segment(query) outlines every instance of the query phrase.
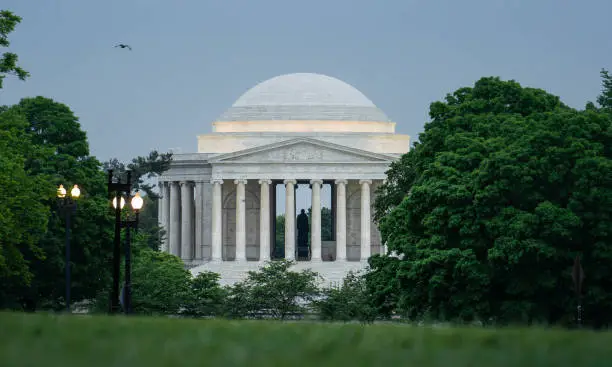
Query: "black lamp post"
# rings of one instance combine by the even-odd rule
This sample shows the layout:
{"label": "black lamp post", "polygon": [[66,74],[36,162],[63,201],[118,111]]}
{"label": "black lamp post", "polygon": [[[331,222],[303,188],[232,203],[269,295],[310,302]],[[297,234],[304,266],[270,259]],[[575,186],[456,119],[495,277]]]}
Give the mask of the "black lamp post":
{"label": "black lamp post", "polygon": [[[139,214],[144,202],[139,192],[137,192],[132,198],[130,203],[135,214],[134,219],[128,218],[120,221],[120,227],[126,229],[125,245],[124,249],[125,253],[125,281],[123,291],[123,308],[126,315],[131,313],[131,229],[133,228],[135,233],[137,233],[139,218]],[[122,209],[125,204],[125,200],[121,196],[119,209]],[[114,208],[117,209],[117,202],[115,198],[112,203]]]}
{"label": "black lamp post", "polygon": [[583,327],[582,326],[582,289],[585,276],[584,271],[582,267],[580,259],[580,255],[577,255],[574,260],[574,263],[572,271],[572,277],[574,285],[574,290],[576,294],[577,298],[577,323],[579,328]]}
{"label": "black lamp post", "polygon": [[143,200],[137,192],[131,200],[131,205],[136,214],[134,220],[122,220],[121,216],[121,212],[126,202],[124,196],[129,198],[131,194],[131,172],[127,170],[127,183],[113,182],[113,170],[108,170],[108,190],[115,215],[115,226],[113,256],[113,281],[109,309],[109,313],[113,314],[119,312],[120,304],[120,291],[119,293],[120,280],[121,232],[121,228],[126,228],[125,259],[125,270],[124,303],[123,307],[126,314],[129,314],[131,310],[131,239],[130,228],[137,229],[140,209],[143,207]]}
{"label": "black lamp post", "polygon": [[[113,254],[113,280],[110,299],[109,309],[109,313],[112,314],[118,313],[119,309],[119,294],[120,262],[121,250],[120,246],[121,218],[121,206],[114,205],[115,219]],[[108,170],[108,181],[107,185],[109,194],[111,201],[120,201],[125,202],[123,198],[123,194],[129,195],[131,191],[131,172],[127,171],[127,183],[113,182],[113,170]]]}
{"label": "black lamp post", "polygon": [[70,224],[71,215],[76,212],[77,206],[77,200],[80,196],[80,190],[78,185],[74,185],[70,192],[70,195],[68,196],[65,188],[61,184],[57,190],[58,205],[60,210],[65,216],[65,231],[66,235],[65,240],[65,294],[66,310],[69,314],[71,311],[71,268],[70,263],[71,259],[70,248],[70,240],[71,222]]}

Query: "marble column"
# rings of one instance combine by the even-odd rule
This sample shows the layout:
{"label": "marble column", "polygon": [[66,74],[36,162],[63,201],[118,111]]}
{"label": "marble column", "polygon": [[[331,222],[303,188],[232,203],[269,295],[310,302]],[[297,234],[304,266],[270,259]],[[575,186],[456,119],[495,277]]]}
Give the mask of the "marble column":
{"label": "marble column", "polygon": [[204,218],[203,213],[203,196],[204,182],[198,180],[195,185],[195,242],[195,259],[202,260],[203,240],[203,222]]}
{"label": "marble column", "polygon": [[243,179],[233,181],[236,186],[236,235],[236,253],[235,261],[241,261],[246,260],[246,224],[245,185],[247,184],[247,180]]}
{"label": "marble column", "polygon": [[180,195],[179,186],[178,182],[170,182],[170,237],[169,235],[170,253],[176,256],[180,256],[181,240],[180,203]]}
{"label": "marble column", "polygon": [[161,252],[168,252],[168,242],[167,238],[168,232],[168,228],[166,215],[167,211],[166,208],[169,204],[169,193],[166,192],[166,187],[168,186],[166,182],[161,181],[157,184],[159,185],[160,195],[158,202],[158,220],[160,229],[163,229],[165,232],[161,242]]}
{"label": "marble column", "polygon": [[182,212],[181,225],[181,259],[188,261],[193,260],[193,206],[194,202],[193,191],[193,183],[189,181],[181,181],[181,208]]}
{"label": "marble column", "polygon": [[289,180],[284,180],[286,191],[285,214],[285,259],[290,260],[295,260],[295,221],[296,217],[295,210],[295,186],[297,181],[293,179]]}
{"label": "marble column", "polygon": [[270,185],[273,181],[265,179],[267,180],[259,180],[260,188],[260,245],[260,261],[266,261],[270,260],[270,218]]}
{"label": "marble column", "polygon": [[370,186],[373,182],[370,180],[360,180],[359,183],[361,186],[361,244],[360,248],[361,252],[360,259],[363,261],[368,259],[371,255],[371,234],[370,201]]}
{"label": "marble column", "polygon": [[322,180],[310,180],[311,188],[311,237],[311,261],[321,261],[322,258],[321,253],[321,190]]}
{"label": "marble column", "polygon": [[336,261],[345,261],[347,248],[346,245],[346,234],[347,236],[346,227],[346,190],[347,180],[335,180],[336,188]]}
{"label": "marble column", "polygon": [[170,220],[171,216],[170,213],[171,187],[170,182],[164,182],[163,191],[164,198],[163,199],[164,204],[163,207],[163,224],[165,232],[163,244],[162,244],[166,252],[170,253],[170,233],[171,227]]}
{"label": "marble column", "polygon": [[[164,182],[162,181],[158,181],[159,192],[158,203],[158,227],[160,228],[164,228],[164,224],[165,225],[163,216],[164,214]],[[162,246],[161,251],[164,252],[164,245],[162,241]],[[161,240],[161,236],[160,234],[160,238]]]}
{"label": "marble column", "polygon": [[212,215],[211,221],[212,223],[211,246],[211,261],[222,261],[222,188],[223,180],[219,179],[214,179],[210,181],[213,186]]}

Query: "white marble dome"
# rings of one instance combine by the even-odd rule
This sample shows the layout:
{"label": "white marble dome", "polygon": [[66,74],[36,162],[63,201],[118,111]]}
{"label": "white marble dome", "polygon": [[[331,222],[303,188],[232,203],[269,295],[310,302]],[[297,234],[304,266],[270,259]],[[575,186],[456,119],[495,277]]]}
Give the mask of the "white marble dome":
{"label": "white marble dome", "polygon": [[275,77],[258,84],[242,95],[217,121],[335,121],[389,122],[388,117],[379,109],[363,94],[351,85],[335,78],[315,73],[295,73]]}

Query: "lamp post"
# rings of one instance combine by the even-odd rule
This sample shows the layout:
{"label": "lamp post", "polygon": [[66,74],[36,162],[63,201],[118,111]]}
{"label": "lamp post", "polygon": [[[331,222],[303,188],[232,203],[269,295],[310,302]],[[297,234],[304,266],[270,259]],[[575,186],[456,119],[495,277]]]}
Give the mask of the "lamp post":
{"label": "lamp post", "polygon": [[[118,182],[113,182],[113,170],[108,170],[108,182],[107,184],[109,195],[112,198],[110,203],[115,202],[114,208],[115,218],[113,256],[113,281],[111,291],[109,306],[109,314],[116,314],[119,310],[120,257],[121,255],[120,241],[121,225],[121,209],[125,203],[125,199],[123,198],[123,194],[128,195],[131,193],[131,172],[127,171],[127,183],[123,184],[118,179]],[[120,205],[116,205],[117,201],[119,201]]]}
{"label": "lamp post", "polygon": [[58,205],[60,210],[65,216],[65,231],[66,235],[65,240],[65,294],[66,310],[69,314],[71,311],[71,268],[70,263],[71,259],[70,248],[70,240],[71,222],[70,224],[71,215],[76,212],[77,206],[77,200],[80,196],[80,190],[78,185],[74,185],[70,192],[70,195],[68,196],[65,188],[61,184],[57,190]]}
{"label": "lamp post", "polygon": [[584,271],[581,264],[580,255],[577,255],[574,260],[574,264],[572,270],[572,277],[574,285],[574,290],[576,294],[577,298],[577,323],[579,328],[583,327],[582,326],[582,288],[585,276]]}
{"label": "lamp post", "polygon": [[[131,199],[131,205],[135,215],[134,220],[129,217],[125,220],[121,220],[120,227],[126,229],[125,248],[124,246],[125,256],[125,281],[123,291],[123,304],[124,312],[126,315],[131,313],[131,229],[133,228],[136,234],[138,228],[139,214],[144,202],[138,191]],[[123,209],[125,202],[124,198],[121,195],[119,202],[119,210]],[[117,210],[117,201],[115,197],[112,202],[113,207]]]}

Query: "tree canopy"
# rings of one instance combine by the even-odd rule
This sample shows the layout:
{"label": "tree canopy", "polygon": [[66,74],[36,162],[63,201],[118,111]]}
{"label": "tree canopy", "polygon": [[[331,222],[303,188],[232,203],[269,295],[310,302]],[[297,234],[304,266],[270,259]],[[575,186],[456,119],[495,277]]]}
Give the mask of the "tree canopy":
{"label": "tree canopy", "polygon": [[[21,80],[25,80],[30,74],[18,65],[18,57],[15,53],[5,52],[0,57],[0,89],[2,89],[4,78],[8,75],[13,75]],[[15,29],[17,25],[21,22],[22,18],[7,10],[0,10],[0,48],[6,48],[10,46],[10,42],[8,37]]]}
{"label": "tree canopy", "polygon": [[[388,184],[382,186],[376,208],[382,236],[389,249],[401,256],[401,260],[377,257],[371,260],[370,286],[379,291],[393,283],[398,309],[412,317],[429,316],[442,319],[548,322],[553,323],[572,318],[575,307],[570,276],[574,256],[581,254],[587,275],[585,299],[592,323],[607,321],[612,307],[611,274],[607,261],[612,254],[609,222],[612,211],[611,115],[592,110],[577,111],[564,105],[559,98],[539,89],[521,87],[517,82],[491,78],[481,78],[473,87],[460,89],[430,107],[431,122],[427,123],[419,144],[390,168]],[[389,266],[396,268],[386,278],[375,277]]]}
{"label": "tree canopy", "polygon": [[21,165],[29,178],[39,183],[42,187],[32,192],[36,193],[43,189],[47,194],[37,196],[37,204],[45,207],[46,227],[37,240],[37,248],[21,247],[21,253],[33,277],[28,286],[13,291],[11,304],[19,303],[30,309],[46,305],[50,307],[61,307],[63,302],[65,234],[64,218],[59,212],[55,197],[55,190],[60,183],[67,187],[77,183],[82,191],[72,228],[72,249],[73,297],[75,301],[95,296],[97,291],[109,278],[108,262],[112,244],[111,238],[112,222],[108,207],[105,179],[100,162],[90,155],[86,134],[81,128],[78,119],[68,106],[45,97],[23,98],[18,104],[8,107],[0,116],[20,126],[20,133],[24,142],[19,148],[22,155],[13,158],[14,164]]}
{"label": "tree canopy", "polygon": [[297,272],[290,269],[296,262],[284,260],[270,261],[258,271],[249,271],[246,279],[230,288],[228,292],[226,304],[226,316],[235,318],[248,316],[253,317],[261,317],[262,313],[270,315],[274,318],[283,320],[294,314],[301,314],[306,310],[306,306],[312,302],[319,292],[318,286],[319,274],[308,269]]}
{"label": "tree canopy", "polygon": [[54,187],[47,185],[47,177],[43,175],[33,175],[25,166],[26,157],[40,153],[42,149],[33,144],[30,137],[26,132],[27,122],[25,118],[14,111],[0,113],[0,285],[0,306],[11,307],[17,307],[20,301],[11,295],[19,290],[30,286],[34,275],[26,257],[25,253],[31,254],[41,260],[45,256],[39,244],[46,231],[48,222],[49,208],[40,201],[53,197],[55,192]]}
{"label": "tree canopy", "polygon": [[602,69],[600,73],[602,80],[602,89],[601,93],[597,98],[597,102],[600,106],[605,112],[612,113],[612,77],[606,69]]}

